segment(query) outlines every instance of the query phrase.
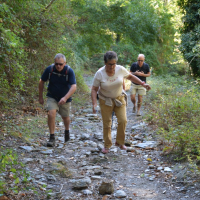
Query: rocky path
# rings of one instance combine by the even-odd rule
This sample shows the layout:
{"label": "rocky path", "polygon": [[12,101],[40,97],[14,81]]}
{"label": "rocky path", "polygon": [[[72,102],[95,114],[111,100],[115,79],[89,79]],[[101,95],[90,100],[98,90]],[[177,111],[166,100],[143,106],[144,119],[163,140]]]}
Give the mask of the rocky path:
{"label": "rocky path", "polygon": [[[65,145],[63,136],[64,128],[61,118],[57,124],[56,141],[56,148],[45,148],[45,142],[43,137],[24,143],[18,144],[15,148],[21,156],[20,159],[26,166],[26,172],[30,173],[29,181],[37,187],[43,192],[51,190],[48,194],[48,197],[41,198],[41,194],[36,198],[26,197],[20,199],[35,199],[70,200],[106,200],[110,199],[115,200],[119,199],[128,200],[139,200],[143,199],[148,200],[165,200],[200,199],[198,188],[193,185],[183,185],[182,178],[186,171],[182,170],[181,165],[173,166],[168,163],[163,162],[159,150],[159,144],[154,137],[154,133],[148,125],[143,121],[143,117],[137,117],[132,111],[132,106],[128,92],[129,101],[127,112],[128,121],[126,133],[126,139],[127,151],[121,150],[117,147],[113,145],[108,154],[102,154],[101,149],[103,148],[102,125],[100,114],[94,115],[91,112],[91,107],[90,103],[73,115],[70,132],[71,132],[71,140]],[[115,116],[114,115],[112,132],[113,144],[115,143],[116,129],[117,125]],[[181,177],[176,176],[180,171],[184,171]],[[146,114],[142,111],[142,115]]]}

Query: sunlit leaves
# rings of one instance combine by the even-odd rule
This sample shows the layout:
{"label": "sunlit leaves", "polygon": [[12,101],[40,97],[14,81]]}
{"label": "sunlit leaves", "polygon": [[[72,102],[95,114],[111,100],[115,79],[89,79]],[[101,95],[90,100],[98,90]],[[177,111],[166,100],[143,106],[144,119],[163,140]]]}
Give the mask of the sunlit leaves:
{"label": "sunlit leaves", "polygon": [[7,191],[11,190],[16,193],[18,193],[20,188],[20,187],[16,186],[20,183],[22,179],[25,183],[26,182],[29,175],[26,171],[27,170],[23,170],[24,164],[23,165],[19,165],[18,158],[16,154],[16,153],[13,152],[13,150],[4,148],[2,146],[0,153],[0,168],[1,174],[3,171],[5,175],[6,173],[8,177],[11,182],[13,182],[12,187],[13,188],[9,188],[9,183],[3,179],[3,175],[0,179],[0,194],[1,194]]}
{"label": "sunlit leaves", "polygon": [[[173,48],[173,36],[174,32],[172,24],[170,23],[171,15],[168,13],[167,6],[163,6],[163,1],[155,0],[128,1],[126,0],[80,0],[69,0],[63,1],[59,0],[53,1],[46,0],[28,1],[24,0],[8,1],[4,0],[0,7],[1,14],[0,19],[0,28],[2,33],[0,41],[0,60],[2,64],[0,66],[0,89],[4,95],[0,96],[0,103],[5,104],[5,102],[10,100],[7,96],[8,92],[12,88],[11,96],[17,100],[22,93],[32,97],[37,93],[37,90],[32,90],[31,87],[36,87],[41,74],[45,67],[53,62],[53,58],[57,52],[61,52],[65,54],[67,58],[67,63],[73,68],[79,70],[85,66],[93,67],[92,59],[98,54],[100,55],[108,50],[116,50],[122,59],[118,60],[124,65],[129,65],[133,61],[133,57],[139,53],[144,53],[149,64],[155,66],[155,70],[163,69],[172,54]],[[98,60],[97,65],[102,62]],[[159,73],[164,70],[160,70]]]}
{"label": "sunlit leaves", "polygon": [[[127,52],[123,52],[123,46],[130,45],[127,49],[131,50],[131,46],[135,48],[133,51],[128,52],[128,54],[132,54],[141,52],[146,54],[147,60],[155,66],[155,71],[166,66],[163,65],[169,60],[173,52],[174,36],[175,31],[173,25],[170,21],[172,16],[168,11],[166,6],[163,1],[149,1],[145,0],[139,1],[128,1],[122,0],[104,1],[106,0],[98,1],[91,1],[87,0],[82,3],[75,1],[71,4],[74,10],[73,14],[79,18],[76,24],[76,34],[79,35],[78,40],[74,41],[77,45],[79,51],[81,51],[84,56],[90,57],[95,54],[104,52],[109,49],[117,50],[118,53],[123,54],[127,54]],[[128,57],[128,60],[123,59],[122,65],[131,64]],[[162,73],[162,70],[158,71]],[[131,55],[131,60],[133,59]]]}
{"label": "sunlit leaves", "polygon": [[192,69],[193,74],[196,78],[200,76],[200,56],[198,52],[199,50],[200,32],[199,28],[200,18],[199,12],[200,6],[200,2],[197,0],[178,0],[178,2],[184,14],[183,18],[184,24],[184,25],[181,30],[182,34],[181,38],[182,40],[180,48],[185,58],[189,63]]}
{"label": "sunlit leaves", "polygon": [[196,81],[187,77],[174,77],[167,75],[168,76],[157,78],[152,80],[150,84],[154,90],[148,91],[148,102],[151,102],[148,107],[150,108],[149,114],[147,117],[149,122],[156,126],[160,135],[160,139],[165,141],[167,147],[164,149],[167,153],[169,150],[174,153],[185,158],[189,155],[193,155],[194,152],[200,150],[200,140],[199,133],[200,125],[199,127],[200,109],[199,101],[200,95],[200,88]]}

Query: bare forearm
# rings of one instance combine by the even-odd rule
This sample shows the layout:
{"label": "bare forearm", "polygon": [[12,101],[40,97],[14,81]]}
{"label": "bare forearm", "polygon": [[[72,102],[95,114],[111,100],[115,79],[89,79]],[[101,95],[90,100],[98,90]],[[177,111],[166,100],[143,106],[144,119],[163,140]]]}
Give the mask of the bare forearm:
{"label": "bare forearm", "polygon": [[43,105],[44,103],[43,96],[44,84],[44,80],[43,82],[40,78],[39,85],[39,103]]}
{"label": "bare forearm", "polygon": [[150,76],[150,72],[146,74],[142,73],[144,72],[139,72],[138,71],[134,72],[129,72],[133,75],[145,77],[149,77]]}
{"label": "bare forearm", "polygon": [[151,88],[150,85],[149,85],[142,81],[134,75],[130,74],[127,78],[129,80],[133,82],[134,83],[141,85],[148,90],[152,89]]}
{"label": "bare forearm", "polygon": [[97,94],[99,87],[94,87],[93,85],[91,92],[92,106],[93,113],[96,113],[97,99]]}
{"label": "bare forearm", "polygon": [[76,84],[72,84],[74,85],[71,85],[71,87],[69,91],[68,92],[64,97],[66,100],[67,102],[67,98],[68,99],[75,93],[76,89]]}
{"label": "bare forearm", "polygon": [[137,84],[142,85],[143,82],[137,77],[135,75],[131,74],[126,78],[129,80]]}
{"label": "bare forearm", "polygon": [[152,74],[143,74],[143,77],[148,77]]}
{"label": "bare forearm", "polygon": [[44,82],[40,80],[39,85],[39,97],[42,97],[43,95],[44,86]]}
{"label": "bare forearm", "polygon": [[97,91],[93,90],[92,89],[91,94],[92,104],[93,106],[97,104]]}

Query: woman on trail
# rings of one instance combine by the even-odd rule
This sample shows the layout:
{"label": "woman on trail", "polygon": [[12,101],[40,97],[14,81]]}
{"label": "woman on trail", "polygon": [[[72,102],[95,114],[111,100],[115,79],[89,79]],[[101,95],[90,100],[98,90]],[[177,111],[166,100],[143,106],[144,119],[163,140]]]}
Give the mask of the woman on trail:
{"label": "woman on trail", "polygon": [[91,93],[92,102],[93,106],[93,113],[96,113],[97,99],[97,93],[98,91],[99,101],[103,123],[103,130],[104,148],[102,149],[102,153],[108,153],[109,149],[112,145],[111,130],[112,116],[113,110],[117,118],[118,125],[117,132],[116,141],[115,145],[119,147],[123,150],[126,150],[126,146],[124,145],[125,137],[125,131],[127,122],[126,111],[126,98],[127,100],[126,94],[123,90],[123,79],[126,78],[131,81],[141,85],[148,90],[152,88],[149,85],[141,81],[140,79],[133,75],[121,65],[117,65],[118,58],[116,53],[112,51],[107,51],[104,56],[104,61],[105,65],[97,71],[94,77]]}

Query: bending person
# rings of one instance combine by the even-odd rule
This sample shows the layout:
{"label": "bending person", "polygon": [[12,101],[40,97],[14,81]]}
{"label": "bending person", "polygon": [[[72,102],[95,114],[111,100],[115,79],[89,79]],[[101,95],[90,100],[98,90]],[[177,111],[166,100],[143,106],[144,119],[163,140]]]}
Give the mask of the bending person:
{"label": "bending person", "polygon": [[93,113],[96,113],[97,99],[97,93],[98,91],[99,101],[103,123],[103,130],[104,148],[102,149],[102,153],[108,153],[109,149],[112,145],[111,130],[112,118],[112,114],[114,110],[118,123],[116,141],[115,145],[119,147],[123,150],[126,150],[126,146],[124,145],[125,137],[125,133],[127,121],[126,112],[126,94],[123,90],[123,79],[126,78],[131,81],[141,85],[148,90],[152,88],[147,84],[126,70],[123,66],[117,65],[118,58],[116,53],[112,51],[105,52],[104,59],[105,65],[97,71],[94,77],[91,93],[92,102],[93,106]]}

